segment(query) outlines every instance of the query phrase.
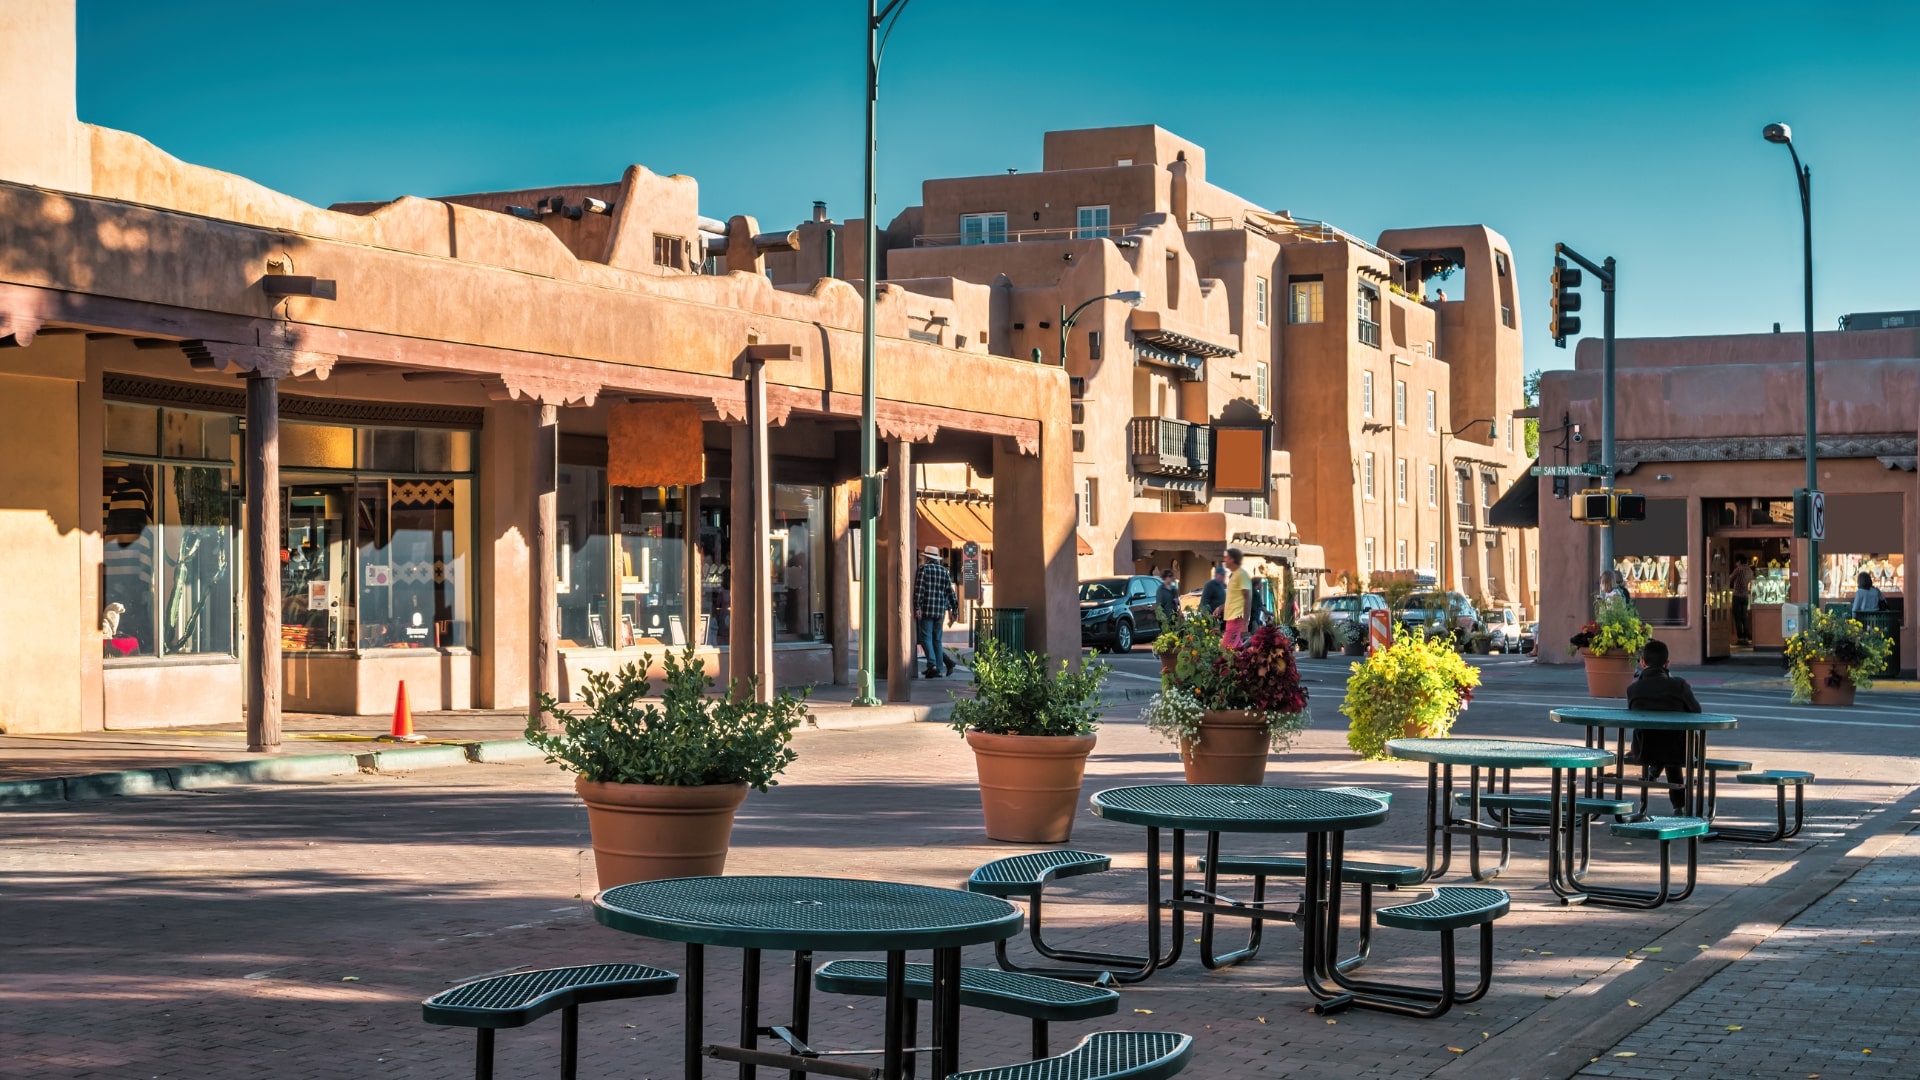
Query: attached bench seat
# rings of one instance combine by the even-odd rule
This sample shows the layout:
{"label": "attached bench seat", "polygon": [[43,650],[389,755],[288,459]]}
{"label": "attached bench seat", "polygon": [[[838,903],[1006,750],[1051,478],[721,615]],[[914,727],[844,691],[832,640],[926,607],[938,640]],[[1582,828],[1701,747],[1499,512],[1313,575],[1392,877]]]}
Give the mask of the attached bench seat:
{"label": "attached bench seat", "polygon": [[[1537,813],[1544,816],[1550,812],[1551,796],[1540,795],[1480,792],[1479,799],[1481,808],[1490,812],[1517,811]],[[1575,802],[1576,812],[1587,817],[1627,816],[1634,813],[1638,805],[1635,801],[1598,798],[1577,798]],[[1456,805],[1469,808],[1472,804],[1472,792],[1456,792],[1453,797]]]}
{"label": "attached bench seat", "polygon": [[[1356,998],[1369,1007],[1426,1018],[1442,1016],[1455,1004],[1477,1002],[1490,989],[1493,966],[1493,923],[1510,912],[1510,896],[1504,889],[1485,886],[1438,886],[1428,898],[1416,902],[1378,909],[1374,917],[1383,927],[1440,933],[1441,984],[1438,988],[1343,980],[1350,993],[1316,1004],[1313,1011],[1324,1014],[1338,1011],[1355,1003]],[[1459,990],[1454,931],[1474,926],[1480,927],[1479,974],[1475,986],[1463,995]],[[1405,997],[1429,999],[1428,1005],[1407,1004]],[[1384,1000],[1376,994],[1393,995]]]}
{"label": "attached bench seat", "polygon": [[[1613,906],[1649,909],[1658,907],[1669,901],[1683,900],[1691,894],[1696,884],[1699,841],[1708,835],[1712,827],[1705,818],[1673,816],[1661,816],[1610,825],[1612,835],[1625,838],[1651,840],[1658,843],[1660,852],[1658,889],[1651,891],[1599,886],[1584,881],[1581,886],[1588,902]],[[1687,853],[1685,886],[1677,894],[1671,890],[1671,845],[1677,841],[1685,841]]]}
{"label": "attached bench seat", "polygon": [[1037,852],[994,860],[975,869],[966,883],[967,890],[1010,899],[1024,899],[1028,904],[1028,936],[1033,949],[1043,957],[1086,967],[1050,968],[1017,965],[1010,959],[1006,940],[995,941],[996,962],[1004,971],[1097,981],[1116,978],[1124,982],[1143,980],[1153,969],[1151,959],[1143,956],[1064,949],[1048,945],[1042,937],[1043,895],[1049,881],[1104,872],[1111,869],[1111,859],[1103,854],[1069,849]]}
{"label": "attached bench seat", "polygon": [[[1776,842],[1796,835],[1804,825],[1804,788],[1816,778],[1811,772],[1792,770],[1769,770],[1761,772],[1740,773],[1736,778],[1740,783],[1776,787],[1776,822],[1772,829],[1748,827],[1715,825],[1712,838],[1764,843]],[[1786,794],[1789,787],[1793,792],[1793,808],[1789,817]]]}
{"label": "attached bench seat", "polygon": [[562,1010],[561,1080],[574,1080],[577,1069],[577,1029],[579,1005],[597,1002],[664,995],[675,991],[679,976],[671,971],[635,964],[605,964],[521,972],[484,978],[453,987],[422,1002],[423,1019],[428,1023],[477,1028],[476,1080],[491,1080],[495,1029],[523,1026],[555,1010]]}
{"label": "attached bench seat", "polygon": [[1062,1055],[1022,1063],[954,1074],[949,1080],[1164,1080],[1181,1072],[1191,1060],[1192,1040],[1188,1035],[1172,1032],[1117,1031],[1093,1033]]}
{"label": "attached bench seat", "polygon": [[[1374,905],[1373,891],[1376,887],[1395,890],[1420,884],[1425,878],[1424,869],[1415,866],[1347,861],[1342,862],[1342,884],[1360,886],[1359,937],[1355,954],[1337,962],[1342,970],[1350,970],[1364,964],[1370,952]],[[1224,856],[1216,861],[1217,873],[1252,877],[1254,881],[1253,904],[1265,903],[1265,881],[1267,877],[1305,878],[1307,864],[1305,859],[1291,856]],[[1208,860],[1200,859],[1199,865],[1204,871]],[[1250,946],[1257,944],[1257,935],[1250,940]]]}
{"label": "attached bench seat", "polygon": [[[1035,1058],[1048,1056],[1048,1024],[1052,1021],[1072,1021],[1116,1014],[1119,1007],[1119,993],[1104,985],[1089,985],[1029,974],[983,968],[961,968],[960,1003],[965,1006],[1029,1018],[1033,1024],[1033,1050]],[[835,960],[820,967],[813,978],[817,989],[826,993],[881,997],[886,993],[886,963],[868,960]],[[905,990],[910,1001],[931,1000],[933,990],[931,965],[907,964]]]}

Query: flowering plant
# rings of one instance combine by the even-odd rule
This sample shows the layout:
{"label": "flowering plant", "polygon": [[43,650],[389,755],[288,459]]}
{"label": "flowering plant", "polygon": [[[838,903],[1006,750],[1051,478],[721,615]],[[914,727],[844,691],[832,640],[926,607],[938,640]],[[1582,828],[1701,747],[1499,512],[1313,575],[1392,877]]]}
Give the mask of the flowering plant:
{"label": "flowering plant", "polygon": [[1789,665],[1794,703],[1810,701],[1814,689],[1810,664],[1819,661],[1833,662],[1838,667],[1827,676],[1827,684],[1836,686],[1846,679],[1856,688],[1871,688],[1873,677],[1886,668],[1891,652],[1891,643],[1884,632],[1847,615],[1815,609],[1803,628],[1787,641],[1785,650]]}
{"label": "flowering plant", "polygon": [[1173,669],[1162,675],[1162,692],[1151,701],[1143,714],[1150,729],[1174,741],[1187,740],[1189,746],[1198,743],[1202,714],[1211,711],[1240,711],[1256,716],[1264,721],[1272,750],[1285,750],[1309,721],[1307,692],[1300,679],[1292,640],[1272,624],[1258,628],[1237,650],[1222,645],[1220,623],[1201,614],[1185,620],[1173,631],[1179,639],[1168,651],[1175,657]]}
{"label": "flowering plant", "polygon": [[1446,737],[1459,711],[1467,706],[1480,679],[1478,671],[1458,655],[1446,634],[1427,635],[1416,629],[1397,629],[1391,646],[1354,665],[1340,711],[1350,719],[1348,746],[1366,758],[1386,757],[1386,741],[1409,733],[1430,737]]}
{"label": "flowering plant", "polygon": [[1652,639],[1651,629],[1641,620],[1631,602],[1617,595],[1609,595],[1596,600],[1594,620],[1586,624],[1572,640],[1571,652],[1584,648],[1589,654],[1597,657],[1618,649],[1634,656]]}

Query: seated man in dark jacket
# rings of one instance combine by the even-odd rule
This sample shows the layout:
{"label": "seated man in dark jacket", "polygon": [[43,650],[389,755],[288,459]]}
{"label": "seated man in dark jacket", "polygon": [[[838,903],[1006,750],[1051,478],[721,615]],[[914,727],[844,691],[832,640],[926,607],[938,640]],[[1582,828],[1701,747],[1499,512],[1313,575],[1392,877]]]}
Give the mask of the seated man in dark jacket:
{"label": "seated man in dark jacket", "polygon": [[[1640,711],[1701,713],[1702,709],[1687,682],[1669,674],[1669,649],[1665,643],[1653,639],[1642,650],[1643,668],[1627,689],[1627,708]],[[1638,747],[1638,759],[1648,780],[1665,777],[1674,813],[1684,811],[1683,773],[1685,733],[1678,731],[1636,731],[1633,740]]]}

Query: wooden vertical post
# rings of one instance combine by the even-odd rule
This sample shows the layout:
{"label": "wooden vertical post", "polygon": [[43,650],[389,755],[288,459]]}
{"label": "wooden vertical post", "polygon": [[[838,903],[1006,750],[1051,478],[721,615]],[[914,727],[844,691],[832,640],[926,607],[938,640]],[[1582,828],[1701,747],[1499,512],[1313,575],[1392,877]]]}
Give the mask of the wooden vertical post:
{"label": "wooden vertical post", "polygon": [[[530,409],[531,526],[529,607],[530,611],[530,676],[529,711],[545,731],[558,730],[557,722],[540,712],[540,695],[560,696],[558,637],[557,590],[557,496],[558,406],[540,403]],[[618,634],[618,612],[615,608],[611,633]]]}
{"label": "wooden vertical post", "polygon": [[246,723],[248,747],[251,752],[277,751],[280,743],[282,714],[281,577],[281,532],[278,427],[278,378],[256,372],[247,378],[246,457],[247,602],[246,607]]}
{"label": "wooden vertical post", "polygon": [[704,577],[699,539],[701,523],[699,518],[700,508],[699,485],[688,485],[683,488],[682,510],[685,570],[683,616],[685,621],[687,641],[698,647],[703,647],[708,643],[700,634],[700,623],[702,614]]}
{"label": "wooden vertical post", "polygon": [[911,443],[904,440],[888,440],[888,468],[883,493],[882,521],[884,538],[888,544],[887,577],[891,600],[886,646],[887,663],[886,700],[894,702],[911,701],[912,681],[916,677],[915,640],[917,628],[913,607],[913,582],[919,558],[914,542],[916,517],[915,490]]}
{"label": "wooden vertical post", "polygon": [[770,560],[772,499],[770,477],[769,427],[764,359],[750,359],[748,363],[747,424],[751,478],[751,538],[753,553],[748,567],[736,567],[736,574],[751,573],[755,607],[751,643],[752,674],[758,679],[757,700],[772,701],[774,682],[771,564]]}

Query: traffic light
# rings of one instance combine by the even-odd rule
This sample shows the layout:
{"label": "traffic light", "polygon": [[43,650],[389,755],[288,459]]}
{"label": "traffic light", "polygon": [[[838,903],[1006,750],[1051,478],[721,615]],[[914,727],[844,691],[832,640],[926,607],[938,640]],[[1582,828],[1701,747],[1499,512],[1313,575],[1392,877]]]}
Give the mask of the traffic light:
{"label": "traffic light", "polygon": [[1610,516],[1609,496],[1604,490],[1586,489],[1574,496],[1570,505],[1570,513],[1572,520],[1595,524],[1604,524]]}
{"label": "traffic light", "polygon": [[1570,513],[1572,520],[1592,525],[1603,525],[1609,522],[1633,522],[1646,520],[1647,498],[1619,488],[1610,495],[1605,489],[1586,489],[1575,495],[1571,502]]}
{"label": "traffic light", "polygon": [[1645,521],[1647,513],[1647,496],[1623,492],[1615,492],[1614,520],[1619,521]]}
{"label": "traffic light", "polygon": [[1556,256],[1551,276],[1550,320],[1549,330],[1556,346],[1564,348],[1568,337],[1578,335],[1581,328],[1580,319],[1574,313],[1580,310],[1580,297],[1575,290],[1581,285],[1582,273],[1580,269],[1569,266],[1564,258]]}

